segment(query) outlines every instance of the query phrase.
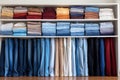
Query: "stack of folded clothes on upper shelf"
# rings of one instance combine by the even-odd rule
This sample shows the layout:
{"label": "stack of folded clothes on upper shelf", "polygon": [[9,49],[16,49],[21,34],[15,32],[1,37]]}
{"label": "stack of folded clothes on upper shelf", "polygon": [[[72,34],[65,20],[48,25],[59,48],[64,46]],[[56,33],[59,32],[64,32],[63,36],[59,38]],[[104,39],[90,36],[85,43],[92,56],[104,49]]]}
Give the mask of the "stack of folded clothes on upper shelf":
{"label": "stack of folded clothes on upper shelf", "polygon": [[71,32],[71,36],[84,36],[84,30],[85,32],[84,28],[84,24],[82,23],[71,23],[71,27],[70,32]]}
{"label": "stack of folded clothes on upper shelf", "polygon": [[99,17],[99,8],[95,7],[86,7],[85,10],[85,19],[98,19]]}
{"label": "stack of folded clothes on upper shelf", "polygon": [[56,13],[55,8],[51,7],[45,7],[43,10],[43,19],[56,19]]}
{"label": "stack of folded clothes on upper shelf", "polygon": [[56,18],[59,19],[69,19],[70,18],[69,13],[69,8],[57,8],[56,11],[56,15],[57,13]]}
{"label": "stack of folded clothes on upper shelf", "polygon": [[30,36],[40,36],[41,34],[41,22],[27,22],[27,26],[28,30],[27,34]]}
{"label": "stack of folded clothes on upper shelf", "polygon": [[14,10],[14,17],[12,18],[17,19],[26,19],[27,15],[27,8],[25,7],[15,7]]}
{"label": "stack of folded clothes on upper shelf", "polygon": [[109,8],[101,8],[99,14],[100,19],[113,19],[114,17],[113,9]]}
{"label": "stack of folded clothes on upper shelf", "polygon": [[4,23],[6,24],[1,24],[0,29],[0,35],[12,35],[13,31],[12,33],[13,25],[13,23]]}
{"label": "stack of folded clothes on upper shelf", "polygon": [[70,7],[70,15],[71,19],[83,19],[84,17],[84,7],[80,6],[74,6]]}
{"label": "stack of folded clothes on upper shelf", "polygon": [[70,36],[70,23],[68,22],[57,22],[57,36]]}
{"label": "stack of folded clothes on upper shelf", "polygon": [[28,8],[28,12],[27,19],[41,19],[42,17],[42,9],[41,8],[37,8],[33,7],[34,8],[30,7],[32,8]]}
{"label": "stack of folded clothes on upper shelf", "polygon": [[98,23],[86,23],[85,26],[85,31],[87,36],[93,36],[100,35],[100,31],[99,30],[100,28]]}
{"label": "stack of folded clothes on upper shelf", "polygon": [[112,22],[101,22],[100,25],[100,33],[103,35],[110,35],[114,34],[114,27]]}
{"label": "stack of folded clothes on upper shelf", "polygon": [[42,35],[45,36],[56,36],[56,23],[44,22],[42,24]]}
{"label": "stack of folded clothes on upper shelf", "polygon": [[12,19],[13,17],[13,8],[11,7],[2,7],[1,14],[1,18],[6,19]]}
{"label": "stack of folded clothes on upper shelf", "polygon": [[16,36],[26,36],[26,32],[27,32],[26,28],[26,24],[22,22],[17,22],[19,23],[15,23],[13,29],[13,35]]}

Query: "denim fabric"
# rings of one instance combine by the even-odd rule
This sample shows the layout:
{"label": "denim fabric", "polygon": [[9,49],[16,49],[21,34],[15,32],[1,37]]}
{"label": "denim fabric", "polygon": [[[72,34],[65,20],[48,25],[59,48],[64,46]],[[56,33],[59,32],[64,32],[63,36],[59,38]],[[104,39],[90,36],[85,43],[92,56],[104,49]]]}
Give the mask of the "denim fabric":
{"label": "denim fabric", "polygon": [[51,48],[50,50],[51,46],[50,48],[51,42],[52,41],[48,38],[46,38],[45,41],[46,46],[45,49],[45,76],[49,76],[50,74],[49,68],[50,66],[50,60]]}
{"label": "denim fabric", "polygon": [[40,69],[41,57],[42,53],[41,52],[41,39],[37,39],[37,55],[38,59],[37,57],[38,61],[37,60],[38,64],[38,67],[36,67],[37,69],[37,76],[40,76],[40,70],[38,69]]}
{"label": "denim fabric", "polygon": [[2,40],[1,50],[0,57],[0,77],[3,77],[5,72],[4,69],[5,71],[5,40]]}
{"label": "denim fabric", "polygon": [[12,32],[17,33],[23,33],[21,32],[26,33],[27,29],[26,31],[26,28],[18,28],[20,29],[16,28],[12,30],[14,31]]}
{"label": "denim fabric", "polygon": [[105,50],[104,43],[104,39],[100,39],[100,74],[101,76],[105,76],[105,51],[104,48]]}
{"label": "denim fabric", "polygon": [[24,53],[23,51],[24,56],[23,59],[24,60],[23,65],[23,75],[26,76],[27,76],[26,70],[27,68],[27,52],[28,54],[27,50],[28,48],[27,43],[27,39],[24,39],[23,48]]}
{"label": "denim fabric", "polygon": [[34,58],[33,63],[33,76],[37,76],[37,66],[38,66],[37,62],[38,64],[37,59],[38,61],[37,56],[37,43],[36,39],[33,39],[33,42],[34,46],[33,44],[34,48],[33,46],[34,51],[33,54]]}
{"label": "denim fabric", "polygon": [[24,33],[21,32],[21,33],[16,32],[18,33],[13,33],[13,36],[26,36],[28,34]]}
{"label": "denim fabric", "polygon": [[9,39],[5,39],[5,76],[10,76],[8,75],[9,71],[9,66],[10,68],[9,61]]}
{"label": "denim fabric", "polygon": [[84,39],[84,41],[83,52],[84,54],[83,55],[84,67],[84,76],[88,76],[88,54],[87,56],[88,52],[88,46],[87,39]]}
{"label": "denim fabric", "polygon": [[27,57],[28,61],[28,76],[32,76],[33,75],[33,71],[32,60],[32,40],[30,39],[28,39],[28,53]]}
{"label": "denim fabric", "polygon": [[90,31],[86,31],[86,35],[89,36],[95,36],[100,35],[100,32],[98,31],[94,31],[88,30]]}
{"label": "denim fabric", "polygon": [[53,37],[51,40],[51,48],[50,61],[50,65],[49,69],[50,73],[50,76],[54,76],[54,66],[55,62],[54,64],[55,56],[55,39]]}
{"label": "denim fabric", "polygon": [[14,33],[11,31],[0,31],[0,35],[12,35]]}
{"label": "denim fabric", "polygon": [[18,69],[18,50],[19,52],[18,48],[19,50],[18,45],[18,39],[14,39],[14,49],[13,62],[14,62],[13,67],[13,76],[19,76]]}
{"label": "denim fabric", "polygon": [[45,67],[44,63],[45,59],[45,46],[46,48],[45,43],[45,39],[43,37],[41,40],[41,59],[40,66],[38,72],[38,76],[45,76]]}
{"label": "denim fabric", "polygon": [[70,23],[68,22],[57,22],[57,36],[69,36],[70,34]]}
{"label": "denim fabric", "polygon": [[[56,23],[54,23],[44,22],[46,23],[42,23],[42,35],[45,36],[55,36],[56,34]],[[51,34],[53,35],[50,35]]]}
{"label": "denim fabric", "polygon": [[72,54],[72,76],[76,76],[76,61],[75,58],[76,60],[75,51],[75,47],[76,49],[75,42],[75,38],[73,38],[71,42],[72,48],[72,52],[71,50]]}
{"label": "denim fabric", "polygon": [[18,68],[19,76],[23,76],[24,69],[23,69],[24,57],[23,59],[24,55],[23,47],[24,43],[23,45],[23,39],[19,39],[19,48],[18,61],[18,65],[19,63]]}
{"label": "denim fabric", "polygon": [[99,8],[95,7],[86,7],[85,10],[85,12],[99,12]]}
{"label": "denim fabric", "polygon": [[9,44],[8,46],[9,50],[9,53],[8,51],[9,55],[9,71],[8,75],[10,76],[14,75],[12,74],[13,72],[13,40],[11,39],[8,40]]}

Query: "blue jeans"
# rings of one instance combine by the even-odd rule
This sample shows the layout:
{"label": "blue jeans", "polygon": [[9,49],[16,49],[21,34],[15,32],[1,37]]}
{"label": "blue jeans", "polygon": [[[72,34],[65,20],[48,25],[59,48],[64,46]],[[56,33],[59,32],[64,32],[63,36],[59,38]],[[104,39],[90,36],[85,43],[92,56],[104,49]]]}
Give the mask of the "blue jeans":
{"label": "blue jeans", "polygon": [[4,73],[5,63],[5,40],[2,40],[1,50],[0,57],[0,76],[4,76],[4,75],[5,71]]}
{"label": "blue jeans", "polygon": [[45,49],[45,76],[49,76],[50,72],[49,73],[49,69],[50,65],[49,67],[50,63],[50,54],[51,50],[50,47],[51,49],[50,42],[51,40],[48,38],[46,38],[45,41],[46,46]]}
{"label": "blue jeans", "polygon": [[38,70],[38,76],[45,76],[45,72],[44,65],[45,67],[44,63],[45,59],[44,60],[45,56],[45,39],[42,38],[41,41],[41,59],[40,66]]}
{"label": "blue jeans", "polygon": [[32,40],[30,39],[28,39],[28,57],[27,55],[28,59],[28,76],[32,76],[33,72],[33,71],[32,68],[33,70],[32,61],[32,49],[31,51],[32,47]]}
{"label": "blue jeans", "polygon": [[104,48],[105,50],[104,45],[104,39],[100,39],[100,74],[101,76],[105,76],[105,51]]}
{"label": "blue jeans", "polygon": [[71,46],[72,44],[72,76],[76,76],[76,61],[75,58],[76,60],[75,53],[75,47],[76,49],[75,44],[75,38],[73,38],[72,41]]}
{"label": "blue jeans", "polygon": [[18,76],[19,75],[18,70],[18,39],[14,39],[14,53],[13,57],[14,55],[13,61],[14,59],[13,63],[14,61],[13,68],[13,76]]}

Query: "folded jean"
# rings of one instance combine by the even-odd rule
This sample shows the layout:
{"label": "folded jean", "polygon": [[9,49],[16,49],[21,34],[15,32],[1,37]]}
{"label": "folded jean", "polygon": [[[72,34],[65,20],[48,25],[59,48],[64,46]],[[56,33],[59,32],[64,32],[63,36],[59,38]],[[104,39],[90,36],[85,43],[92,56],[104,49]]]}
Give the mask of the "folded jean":
{"label": "folded jean", "polygon": [[24,33],[13,33],[13,36],[26,36],[28,34]]}
{"label": "folded jean", "polygon": [[84,36],[86,34],[83,32],[73,32],[72,31],[71,36]]}
{"label": "folded jean", "polygon": [[99,12],[99,8],[95,7],[85,7],[85,12],[97,12],[98,13]]}
{"label": "folded jean", "polygon": [[12,35],[14,33],[11,31],[0,31],[0,35]]}
{"label": "folded jean", "polygon": [[23,32],[23,33],[28,31],[25,29],[27,28],[13,28],[13,32],[21,32],[19,33]]}
{"label": "folded jean", "polygon": [[88,30],[90,31],[86,31],[86,35],[89,36],[95,36],[100,35],[100,32],[98,31],[94,31],[96,30],[92,31]]}

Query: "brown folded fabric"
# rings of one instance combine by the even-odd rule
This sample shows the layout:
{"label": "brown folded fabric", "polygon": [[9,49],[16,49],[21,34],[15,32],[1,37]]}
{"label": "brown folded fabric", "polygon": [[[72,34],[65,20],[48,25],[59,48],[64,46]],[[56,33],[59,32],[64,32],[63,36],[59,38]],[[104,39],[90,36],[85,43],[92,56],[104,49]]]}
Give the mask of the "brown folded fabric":
{"label": "brown folded fabric", "polygon": [[40,12],[30,12],[29,10],[28,15],[42,15],[42,13]]}
{"label": "brown folded fabric", "polygon": [[92,14],[96,15],[99,15],[99,13],[91,12],[85,12],[85,15],[94,15]]}
{"label": "brown folded fabric", "polygon": [[65,39],[61,38],[59,40],[59,54],[60,60],[59,58],[60,64],[60,73],[59,71],[60,75],[60,76],[64,76],[64,59],[63,55],[64,51],[63,52],[64,48],[63,50],[64,45],[63,47],[63,40]]}
{"label": "brown folded fabric", "polygon": [[56,46],[55,51],[56,49],[55,61],[55,76],[59,76],[59,47],[58,43],[59,45],[58,41],[59,43],[58,39],[54,39],[56,40]]}
{"label": "brown folded fabric", "polygon": [[38,12],[38,13],[42,12],[42,9],[40,8],[28,8],[28,11],[33,12]]}

